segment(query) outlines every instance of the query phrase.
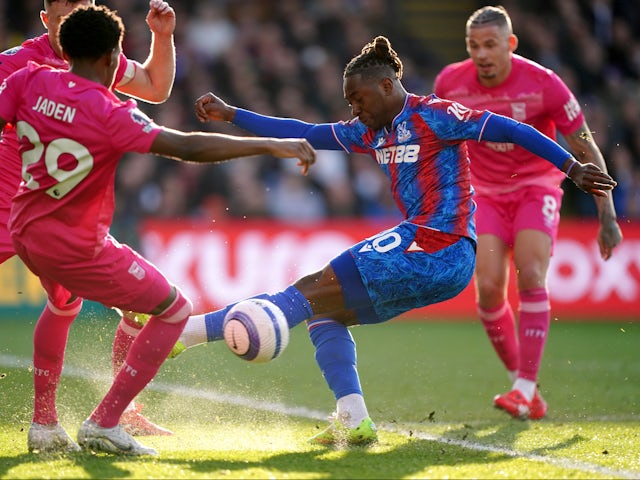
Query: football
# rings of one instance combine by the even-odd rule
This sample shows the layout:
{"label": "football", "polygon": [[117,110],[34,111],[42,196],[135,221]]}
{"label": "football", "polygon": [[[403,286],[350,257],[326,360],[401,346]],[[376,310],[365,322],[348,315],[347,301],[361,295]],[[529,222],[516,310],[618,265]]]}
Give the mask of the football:
{"label": "football", "polygon": [[230,350],[239,357],[247,361],[255,363],[263,363],[271,361],[283,353],[289,342],[289,328],[284,314],[280,308],[268,300],[260,299],[249,299],[240,302],[233,306],[225,317],[223,328],[224,339]]}

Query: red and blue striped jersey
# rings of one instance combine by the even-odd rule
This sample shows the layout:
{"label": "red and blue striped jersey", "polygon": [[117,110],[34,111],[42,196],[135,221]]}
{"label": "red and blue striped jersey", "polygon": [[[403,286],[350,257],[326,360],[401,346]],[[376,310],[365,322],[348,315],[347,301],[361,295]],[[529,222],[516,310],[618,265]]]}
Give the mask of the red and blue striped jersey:
{"label": "red and blue striped jersey", "polygon": [[466,140],[481,140],[483,128],[491,113],[469,109],[457,103],[440,99],[434,95],[420,96],[409,94],[402,110],[393,121],[391,130],[372,131],[356,118],[348,122],[339,122],[332,125],[337,140],[346,151],[357,153],[367,153],[374,158],[390,180],[393,196],[398,207],[406,219],[414,223],[438,230],[475,239],[473,190],[471,185],[469,161]]}

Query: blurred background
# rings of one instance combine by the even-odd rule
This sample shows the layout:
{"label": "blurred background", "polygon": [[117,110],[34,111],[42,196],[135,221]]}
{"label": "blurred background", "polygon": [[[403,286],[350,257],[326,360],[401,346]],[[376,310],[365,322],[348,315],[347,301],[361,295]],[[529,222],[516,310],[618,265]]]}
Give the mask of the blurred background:
{"label": "blurred background", "polygon": [[[231,125],[198,123],[192,111],[195,98],[210,90],[230,103],[267,114],[296,117],[313,123],[349,119],[349,111],[342,97],[342,69],[374,35],[385,34],[405,63],[404,84],[410,92],[430,94],[435,75],[445,64],[467,58],[464,46],[464,23],[474,9],[492,3],[464,0],[452,2],[417,0],[183,0],[170,2],[177,13],[176,45],[177,75],[171,99],[162,105],[139,104],[159,124],[185,130],[202,130],[243,133]],[[343,152],[324,152],[308,177],[301,176],[293,160],[266,158],[207,166],[187,165],[148,155],[127,155],[118,171],[117,210],[113,231],[121,240],[135,243],[135,225],[144,218],[230,219],[247,217],[309,222],[338,217],[380,217],[397,215],[386,184],[374,161],[356,156],[348,160]],[[614,196],[619,217],[629,219],[640,217],[640,3],[636,0],[582,0],[506,1],[501,2],[509,11],[520,42],[517,52],[555,70],[576,94],[618,186]],[[0,48],[5,49],[44,32],[39,16],[43,0],[2,0],[0,16]],[[124,50],[127,57],[143,62],[148,54],[150,34],[144,19],[149,6],[146,0],[99,0],[101,4],[117,9],[127,28]],[[566,184],[563,216],[595,216],[594,200]]]}
{"label": "blurred background", "polygon": [[[394,225],[399,215],[389,193],[388,182],[372,158],[324,151],[308,177],[301,176],[295,160],[259,157],[206,166],[185,164],[150,155],[127,154],[118,168],[116,210],[112,232],[117,239],[138,249],[184,290],[199,311],[208,311],[260,291],[273,291],[318,268],[339,252],[366,237]],[[178,129],[246,133],[227,123],[198,123],[193,112],[194,101],[210,90],[230,103],[266,114],[298,118],[311,122],[328,122],[349,119],[350,113],[342,94],[342,72],[347,62],[378,34],[387,36],[405,64],[404,85],[415,94],[430,94],[435,76],[447,63],[466,59],[464,31],[467,18],[476,8],[493,3],[465,0],[171,0],[177,15],[176,33],[177,73],[171,98],[160,106],[139,102],[139,106],[159,124]],[[611,172],[619,183],[613,195],[625,239],[609,262],[601,260],[596,240],[598,225],[594,200],[566,181],[559,235],[550,267],[548,284],[558,318],[640,318],[640,127],[640,0],[505,0],[500,3],[509,10],[519,42],[517,52],[557,72],[576,95]],[[0,0],[0,48],[6,49],[45,32],[39,18],[43,0]],[[0,268],[0,306],[14,312],[26,307],[39,309],[46,299],[38,282],[15,257]],[[144,62],[149,52],[150,33],[145,21],[149,0],[96,0],[118,11],[127,29],[123,48],[127,57]],[[430,307],[427,317],[450,316],[474,317],[474,289],[470,286],[454,300]]]}

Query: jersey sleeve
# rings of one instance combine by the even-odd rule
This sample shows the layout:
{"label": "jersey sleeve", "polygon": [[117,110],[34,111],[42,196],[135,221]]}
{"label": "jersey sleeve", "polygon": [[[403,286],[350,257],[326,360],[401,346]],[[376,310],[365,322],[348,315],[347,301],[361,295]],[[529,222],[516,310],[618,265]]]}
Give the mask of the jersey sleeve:
{"label": "jersey sleeve", "polygon": [[14,72],[25,65],[25,62],[19,62],[21,59],[18,54],[21,47],[13,47],[13,48],[0,53],[0,79],[5,79]]}
{"label": "jersey sleeve", "polygon": [[490,114],[487,119],[483,134],[480,140],[514,143],[524,148],[537,156],[545,159],[556,166],[560,170],[571,154],[550,138],[540,132],[530,125],[516,121],[508,117],[495,114]]}
{"label": "jersey sleeve", "polygon": [[556,125],[557,130],[564,135],[570,134],[579,128],[584,123],[584,116],[577,100],[569,89],[556,73],[550,72],[549,78],[545,90],[544,98],[549,115]]}
{"label": "jersey sleeve", "polygon": [[337,150],[341,148],[336,142],[332,129],[332,124],[313,124],[290,118],[285,118],[268,116],[244,109],[237,108],[234,118],[233,123],[238,126],[257,135],[265,137],[286,138],[304,138],[316,149],[333,150]]}
{"label": "jersey sleeve", "polygon": [[114,109],[108,117],[107,128],[114,147],[121,152],[132,151],[143,153],[148,153],[153,142],[162,129],[161,127],[156,124],[145,114],[137,108],[137,103],[133,100],[129,100]]}
{"label": "jersey sleeve", "polygon": [[114,81],[114,85],[116,89],[120,86],[122,86],[128,83],[132,80],[135,75],[136,69],[136,65],[134,61],[130,60],[121,52],[118,68],[115,75]]}
{"label": "jersey sleeve", "polygon": [[488,112],[479,110],[470,109],[456,102],[442,99],[432,94],[428,104],[432,108],[423,110],[422,116],[439,139],[446,141],[479,140],[482,134],[482,130],[488,117]]}
{"label": "jersey sleeve", "polygon": [[333,131],[335,137],[343,149],[350,153],[367,153],[369,150],[366,141],[369,135],[368,128],[355,118],[347,122],[342,121],[333,124]]}
{"label": "jersey sleeve", "polygon": [[22,87],[27,70],[25,69],[14,73],[4,80],[0,86],[0,117],[7,123],[14,123],[15,117],[19,103],[19,101],[23,96],[22,91]]}

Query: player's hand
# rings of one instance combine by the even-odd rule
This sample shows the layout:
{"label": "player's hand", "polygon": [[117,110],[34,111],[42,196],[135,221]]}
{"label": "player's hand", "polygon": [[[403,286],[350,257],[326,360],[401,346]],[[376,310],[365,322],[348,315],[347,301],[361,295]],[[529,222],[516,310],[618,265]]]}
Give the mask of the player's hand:
{"label": "player's hand", "polygon": [[212,93],[208,92],[197,99],[195,105],[195,115],[201,122],[205,123],[210,120],[232,122],[235,115],[236,108],[227,104],[221,99]]}
{"label": "player's hand", "polygon": [[605,223],[601,222],[597,237],[601,258],[606,261],[612,256],[614,248],[622,241],[623,237],[621,230],[617,222],[613,219]]}
{"label": "player's hand", "polygon": [[146,18],[146,21],[150,29],[154,34],[161,35],[173,35],[176,25],[176,15],[174,10],[166,1],[158,0],[149,0],[149,11]]}
{"label": "player's hand", "polygon": [[576,185],[580,189],[595,196],[606,197],[608,191],[612,190],[617,184],[615,180],[593,163],[583,164],[574,159],[575,164],[571,168],[568,176]]}
{"label": "player's hand", "polygon": [[315,162],[316,156],[316,152],[306,139],[279,139],[273,138],[272,143],[273,147],[271,153],[273,156],[281,158],[299,158],[297,165],[302,167],[302,174],[307,176],[310,166]]}

